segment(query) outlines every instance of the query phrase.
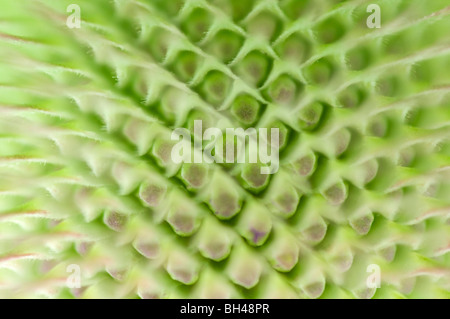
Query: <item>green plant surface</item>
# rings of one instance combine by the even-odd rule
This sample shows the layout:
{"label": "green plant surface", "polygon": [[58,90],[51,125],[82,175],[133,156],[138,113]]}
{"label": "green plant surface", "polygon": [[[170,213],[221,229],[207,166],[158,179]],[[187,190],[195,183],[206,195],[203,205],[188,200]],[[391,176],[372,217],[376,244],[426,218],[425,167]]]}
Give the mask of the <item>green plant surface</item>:
{"label": "green plant surface", "polygon": [[[450,298],[450,8],[448,0],[256,0],[14,0],[0,0],[0,298]],[[280,152],[279,170],[273,175],[260,174],[261,163],[226,163],[178,164],[171,159],[173,129],[186,128],[194,135],[194,120],[203,120],[203,128],[280,128],[279,141],[271,145]],[[381,7],[381,28],[368,29],[366,7],[374,1]],[[81,7],[81,28],[68,28],[69,4]],[[369,288],[366,283],[372,263],[380,267],[381,287]],[[70,264],[79,267],[81,288],[71,288],[68,283]]]}

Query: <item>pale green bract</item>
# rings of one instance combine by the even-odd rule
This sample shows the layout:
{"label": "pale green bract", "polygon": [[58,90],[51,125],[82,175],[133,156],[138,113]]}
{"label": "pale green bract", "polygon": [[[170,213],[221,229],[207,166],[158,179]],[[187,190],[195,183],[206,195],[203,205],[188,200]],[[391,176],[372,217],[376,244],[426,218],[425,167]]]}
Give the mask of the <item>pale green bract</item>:
{"label": "pale green bract", "polygon": [[[394,0],[374,1],[381,9],[381,28],[368,28],[368,7],[373,1],[355,0],[185,0],[0,0],[0,298],[450,298],[450,9],[448,0]],[[193,130],[194,120],[202,120],[203,128],[279,128],[280,168],[274,175],[260,175],[261,163],[175,164],[171,159],[171,132],[178,127]],[[80,6],[81,28],[69,28],[70,4]]]}

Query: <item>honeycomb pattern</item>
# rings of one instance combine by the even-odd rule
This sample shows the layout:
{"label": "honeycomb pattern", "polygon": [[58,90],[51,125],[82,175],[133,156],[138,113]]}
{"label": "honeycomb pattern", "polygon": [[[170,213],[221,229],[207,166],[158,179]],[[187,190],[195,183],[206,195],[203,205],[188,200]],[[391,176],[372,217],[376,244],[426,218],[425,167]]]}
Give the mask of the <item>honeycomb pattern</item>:
{"label": "honeycomb pattern", "polygon": [[[69,29],[64,25],[70,1],[31,1],[25,5],[3,1],[0,17],[9,23],[0,25],[0,112],[0,296],[17,297],[44,296],[66,298],[355,298],[450,297],[449,249],[450,241],[450,93],[449,9],[447,1],[399,0],[381,1],[383,28],[367,29],[368,1],[228,0],[193,0],[79,1],[83,21],[81,29]],[[175,164],[171,159],[171,130],[182,126],[193,132],[194,121],[201,119],[206,127],[279,127],[281,135],[276,147],[280,150],[280,168],[275,175],[261,175],[261,164]],[[366,288],[367,265],[380,265],[382,276],[381,289]],[[81,288],[67,288],[67,265],[80,266]]]}

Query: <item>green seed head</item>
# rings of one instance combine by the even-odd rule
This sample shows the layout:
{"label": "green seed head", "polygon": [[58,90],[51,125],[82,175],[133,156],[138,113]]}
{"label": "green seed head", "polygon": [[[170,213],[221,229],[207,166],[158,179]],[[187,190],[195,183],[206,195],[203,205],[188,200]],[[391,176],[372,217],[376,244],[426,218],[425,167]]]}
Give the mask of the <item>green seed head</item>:
{"label": "green seed head", "polygon": [[391,0],[387,1],[331,0],[222,0],[52,1],[1,1],[0,28],[0,298],[176,298],[181,299],[238,298],[449,298],[450,186],[450,60],[448,34],[450,27],[448,0]]}

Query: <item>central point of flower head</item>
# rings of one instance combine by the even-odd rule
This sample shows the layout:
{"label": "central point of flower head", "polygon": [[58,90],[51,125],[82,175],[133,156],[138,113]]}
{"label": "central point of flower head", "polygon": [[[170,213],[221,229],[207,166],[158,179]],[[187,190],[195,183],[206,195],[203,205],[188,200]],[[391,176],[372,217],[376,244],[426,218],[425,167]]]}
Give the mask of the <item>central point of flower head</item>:
{"label": "central point of flower head", "polygon": [[259,163],[263,164],[260,169],[261,174],[275,174],[278,170],[279,154],[279,150],[276,146],[279,142],[279,127],[272,127],[269,132],[267,128],[260,128],[256,129],[252,127],[245,130],[242,128],[229,128],[221,129],[217,127],[210,127],[203,130],[203,120],[194,120],[194,137],[192,142],[191,132],[185,128],[178,128],[173,131],[171,137],[172,141],[178,141],[173,147],[171,153],[171,158],[174,163],[221,163]]}

